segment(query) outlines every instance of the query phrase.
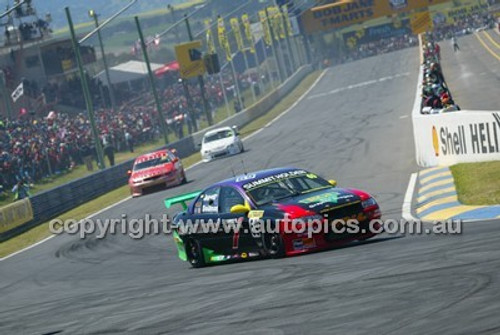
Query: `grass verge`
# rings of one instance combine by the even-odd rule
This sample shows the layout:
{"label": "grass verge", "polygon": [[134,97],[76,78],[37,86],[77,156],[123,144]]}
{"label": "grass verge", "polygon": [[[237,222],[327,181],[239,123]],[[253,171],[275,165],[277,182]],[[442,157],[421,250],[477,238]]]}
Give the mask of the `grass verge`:
{"label": "grass verge", "polygon": [[450,168],[453,175],[457,191],[459,201],[466,205],[496,205],[500,204],[500,161],[494,161],[490,162],[470,163],[464,163],[455,165]]}
{"label": "grass verge", "polygon": [[[320,71],[315,71],[304,78],[298,86],[277,104],[267,113],[240,129],[240,133],[244,136],[247,136],[261,128],[266,124],[290,107],[299,97],[305,93],[308,89],[320,75]],[[83,219],[105,207],[109,206],[127,197],[130,193],[127,184],[117,189],[84,204],[57,217],[62,220],[72,219],[79,220]],[[49,225],[48,221],[22,234],[0,244],[0,258],[27,247],[50,236]],[[183,159],[183,166],[188,167],[201,160],[200,152],[192,155]]]}

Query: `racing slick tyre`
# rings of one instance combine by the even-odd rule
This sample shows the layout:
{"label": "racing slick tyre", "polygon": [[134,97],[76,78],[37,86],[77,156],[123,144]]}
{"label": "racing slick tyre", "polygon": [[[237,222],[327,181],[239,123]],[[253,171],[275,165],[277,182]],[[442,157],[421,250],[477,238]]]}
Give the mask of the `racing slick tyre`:
{"label": "racing slick tyre", "polygon": [[195,268],[205,267],[205,262],[202,248],[199,241],[194,239],[189,239],[186,244],[186,252],[188,261],[194,269]]}
{"label": "racing slick tyre", "polygon": [[285,246],[284,241],[282,237],[279,233],[276,233],[272,234],[265,234],[263,235],[263,239],[264,249],[267,251],[268,255],[272,258],[283,258],[285,255]]}
{"label": "racing slick tyre", "polygon": [[181,185],[183,185],[187,183],[187,179],[184,171],[183,173],[183,177],[181,181]]}
{"label": "racing slick tyre", "polygon": [[245,151],[243,143],[241,143],[240,152],[241,153],[243,153]]}

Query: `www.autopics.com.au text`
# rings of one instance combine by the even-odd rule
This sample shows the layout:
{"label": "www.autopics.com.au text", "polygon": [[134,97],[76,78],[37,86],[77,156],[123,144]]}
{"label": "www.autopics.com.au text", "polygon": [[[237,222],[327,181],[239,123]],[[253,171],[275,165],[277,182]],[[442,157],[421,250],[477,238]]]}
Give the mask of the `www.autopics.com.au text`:
{"label": "www.autopics.com.au text", "polygon": [[255,236],[268,233],[302,234],[306,233],[310,237],[316,234],[324,233],[347,234],[357,235],[362,234],[378,234],[382,233],[393,234],[442,234],[449,235],[462,234],[463,226],[461,220],[454,220],[438,221],[431,224],[426,224],[420,221],[410,221],[389,219],[385,220],[377,219],[361,223],[355,219],[343,220],[330,220],[320,217],[316,218],[268,220],[254,219],[247,221],[242,217],[225,220],[178,220],[174,224],[166,214],[158,219],[148,214],[143,218],[129,218],[123,214],[121,218],[109,219],[62,220],[58,219],[52,220],[49,225],[50,231],[54,234],[66,233],[72,235],[77,235],[82,239],[91,235],[98,239],[102,239],[109,235],[121,234],[126,235],[133,239],[140,239],[148,235],[171,234],[175,229],[181,234],[214,234],[223,232],[228,234],[238,232],[249,233]]}

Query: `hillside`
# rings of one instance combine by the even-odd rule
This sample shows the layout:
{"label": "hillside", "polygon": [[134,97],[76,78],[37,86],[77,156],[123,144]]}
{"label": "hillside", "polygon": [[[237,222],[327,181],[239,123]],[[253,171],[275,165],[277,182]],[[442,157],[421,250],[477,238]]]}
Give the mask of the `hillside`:
{"label": "hillside", "polygon": [[[127,0],[109,0],[105,1],[99,0],[87,0],[83,1],[77,0],[33,0],[33,6],[37,9],[39,16],[44,17],[46,13],[51,13],[53,18],[52,27],[56,29],[63,27],[67,25],[64,9],[64,7],[69,6],[75,23],[77,23],[89,21],[88,14],[88,9],[93,9],[98,13],[107,16],[112,14],[130,2]],[[184,2],[181,0],[140,0],[126,12],[129,14],[134,14],[161,8],[165,8],[169,3],[174,4],[178,4]],[[4,0],[2,2],[5,6],[8,2],[12,6],[13,0],[6,1]]]}

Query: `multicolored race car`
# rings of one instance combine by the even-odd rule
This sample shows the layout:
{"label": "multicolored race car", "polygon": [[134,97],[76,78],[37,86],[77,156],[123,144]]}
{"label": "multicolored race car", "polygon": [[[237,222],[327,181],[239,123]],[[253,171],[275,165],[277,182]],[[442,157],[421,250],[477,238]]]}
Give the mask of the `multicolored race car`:
{"label": "multicolored race car", "polygon": [[171,150],[165,149],[139,156],[135,161],[132,170],[128,171],[129,177],[129,184],[132,196],[135,197],[142,195],[147,190],[160,187],[169,187],[179,185],[186,182],[186,175],[180,158],[176,156],[175,148]]}
{"label": "multicolored race car", "polygon": [[378,204],[372,196],[362,190],[337,188],[334,180],[329,181],[305,170],[293,168],[277,168],[243,175],[226,180],[213,185],[200,192],[185,194],[165,200],[165,206],[169,208],[175,204],[182,204],[184,210],[175,216],[172,223],[174,240],[181,260],[187,261],[194,267],[201,267],[207,264],[260,257],[271,257],[275,258],[300,254],[339,246],[355,240],[365,240],[383,231],[379,221],[381,214]]}

